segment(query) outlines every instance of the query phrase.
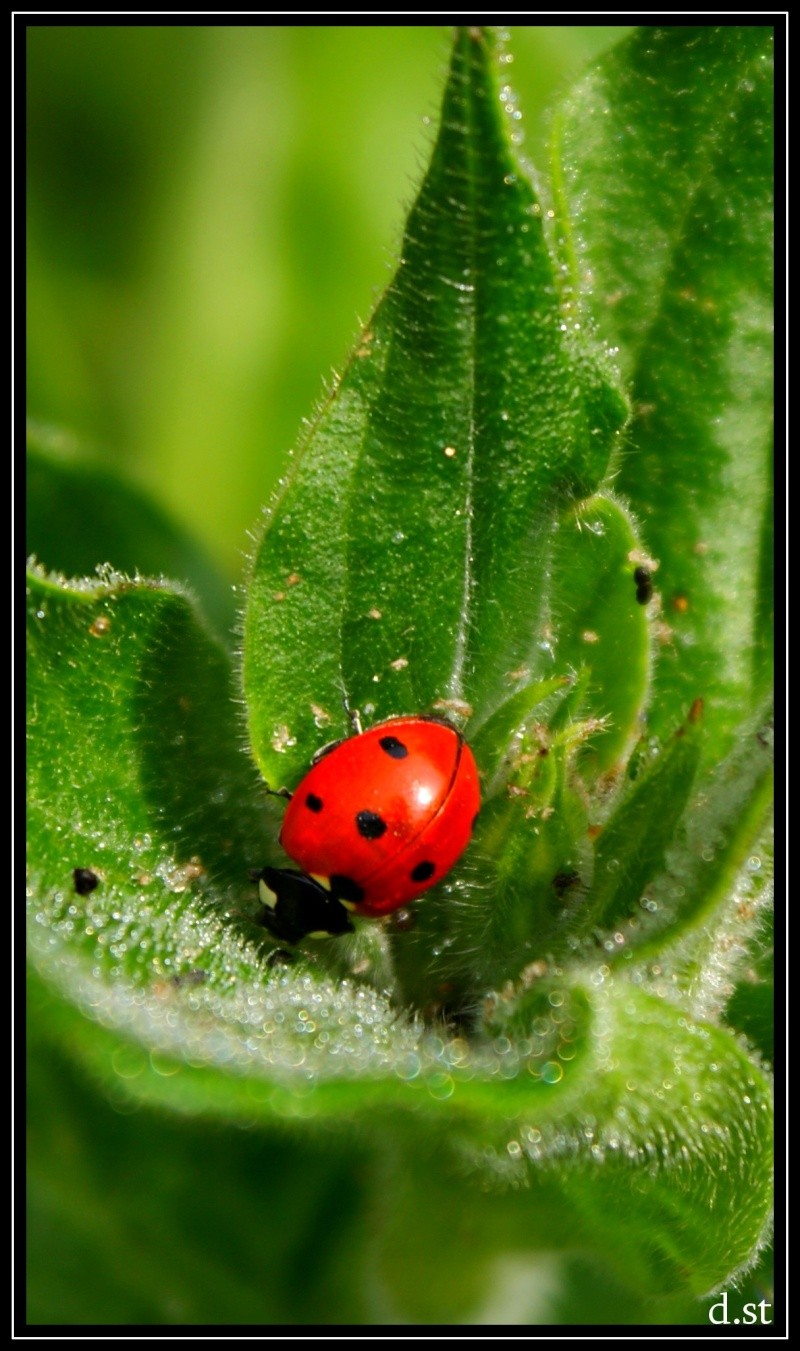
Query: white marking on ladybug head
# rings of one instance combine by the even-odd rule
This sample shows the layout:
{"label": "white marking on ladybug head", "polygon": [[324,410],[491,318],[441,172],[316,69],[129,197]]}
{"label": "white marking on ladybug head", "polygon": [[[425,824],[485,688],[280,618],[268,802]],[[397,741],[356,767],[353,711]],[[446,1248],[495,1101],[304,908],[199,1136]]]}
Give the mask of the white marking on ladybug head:
{"label": "white marking on ladybug head", "polygon": [[331,890],[330,878],[325,876],[314,874],[309,874],[314,881],[315,881],[325,889],[329,891]]}
{"label": "white marking on ladybug head", "polygon": [[278,898],[277,894],[267,886],[265,881],[262,877],[259,881],[259,895],[262,903],[274,911]]}

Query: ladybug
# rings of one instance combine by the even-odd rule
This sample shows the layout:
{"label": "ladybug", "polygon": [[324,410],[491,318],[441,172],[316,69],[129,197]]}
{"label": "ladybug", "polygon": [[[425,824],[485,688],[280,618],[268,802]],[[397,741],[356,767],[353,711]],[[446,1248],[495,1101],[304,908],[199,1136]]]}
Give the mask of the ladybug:
{"label": "ladybug", "polygon": [[468,844],[480,806],[478,774],[474,758],[461,733],[446,720],[425,716],[393,717],[362,732],[356,719],[356,735],[323,748],[289,801],[279,838],[283,849],[301,870],[267,867],[258,875],[259,895],[265,906],[261,921],[278,940],[295,943],[306,937],[335,936],[352,930],[351,915],[380,918],[408,904],[447,875]]}

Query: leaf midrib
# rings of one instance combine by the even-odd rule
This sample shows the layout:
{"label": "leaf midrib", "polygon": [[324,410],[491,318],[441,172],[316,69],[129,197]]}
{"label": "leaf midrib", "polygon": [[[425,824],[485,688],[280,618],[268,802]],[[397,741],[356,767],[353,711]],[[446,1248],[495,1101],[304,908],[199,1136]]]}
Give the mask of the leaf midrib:
{"label": "leaf midrib", "polygon": [[477,341],[478,327],[478,289],[480,278],[477,263],[477,230],[475,126],[473,85],[471,78],[465,96],[465,116],[468,120],[465,139],[468,190],[470,199],[468,261],[470,283],[468,312],[470,329],[469,346],[470,363],[467,378],[468,409],[468,448],[466,478],[466,493],[463,507],[465,520],[464,539],[464,560],[461,617],[455,640],[452,675],[449,684],[449,697],[456,700],[463,697],[463,674],[472,622],[471,607],[475,579],[472,566],[475,458],[475,415],[478,361]]}

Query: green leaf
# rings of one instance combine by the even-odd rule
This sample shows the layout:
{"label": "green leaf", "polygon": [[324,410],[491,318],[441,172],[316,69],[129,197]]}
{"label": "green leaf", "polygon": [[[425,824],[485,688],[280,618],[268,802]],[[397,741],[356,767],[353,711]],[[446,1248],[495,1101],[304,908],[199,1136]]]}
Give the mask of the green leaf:
{"label": "green leaf", "polygon": [[[87,1090],[48,1045],[47,1008],[36,1003],[32,1013],[30,1184],[30,1240],[38,1260],[31,1277],[30,1320],[51,1321],[55,1291],[74,1322],[113,1320],[124,1310],[131,1321],[325,1321],[327,1306],[356,1321],[483,1321],[500,1303],[499,1321],[546,1320],[550,1302],[569,1302],[565,1321],[578,1321],[582,1302],[560,1261],[584,1262],[583,1285],[596,1294],[609,1285],[635,1318],[645,1291],[667,1285],[684,1224],[662,1201],[673,1181],[677,1195],[692,1185],[692,1170],[702,1193],[702,1158],[710,1162],[721,1141],[722,1102],[709,1101],[698,1161],[670,1159],[666,1143],[651,1149],[646,1170],[654,1204],[644,1257],[637,1247],[646,1192],[639,1192],[632,1229],[627,1232],[615,1203],[609,1207],[609,1242],[596,1241],[597,1213],[584,1214],[591,1188],[607,1166],[620,1178],[620,1130],[630,1131],[620,1100],[617,1121],[584,1123],[593,1147],[580,1158],[569,1152],[569,1113],[561,1160],[548,1164],[536,1117],[506,1130],[484,1160],[505,1184],[488,1189],[471,1187],[440,1144],[390,1129],[384,1115],[353,1151],[351,1138],[326,1135],[322,1144],[308,1134],[227,1130],[218,1124],[148,1112],[123,1096],[121,1075],[110,1106]],[[661,1069],[676,1032],[674,1016],[638,993],[634,1002]],[[654,1251],[654,1230],[671,1257],[636,1288],[634,1282]],[[568,1027],[562,1019],[563,1080],[545,1091],[557,1098],[573,1069]],[[754,1149],[753,1173],[761,1163],[758,1104],[743,1126]],[[705,1223],[722,1222],[729,1242],[724,1181]],[[308,1248],[323,1232],[328,1240],[315,1256],[315,1281],[308,1288]],[[653,1322],[673,1321],[673,1307],[661,1302],[641,1315]],[[742,1057],[724,1057],[718,1073],[739,1079]],[[601,1299],[594,1322],[616,1321],[620,1313]],[[720,1044],[700,1031],[697,1052],[714,1055]],[[441,1107],[457,1115],[461,1083]],[[607,1005],[602,1015],[606,1036],[617,1019]],[[696,1305],[693,1320],[682,1307],[680,1321],[706,1321]],[[571,1199],[566,1201],[560,1178],[570,1179]],[[155,1057],[165,1086],[167,1064]],[[687,1298],[685,1272],[676,1284]],[[618,1142],[606,1152],[605,1136]]]}
{"label": "green leaf", "polygon": [[507,781],[509,747],[513,742],[514,736],[531,721],[533,714],[545,708],[550,712],[574,681],[572,675],[564,675],[524,685],[502,702],[489,718],[470,738],[470,744],[477,762],[482,768],[489,796],[497,790],[498,784]]}
{"label": "green leaf", "polygon": [[320,411],[294,461],[255,555],[245,619],[244,672],[253,754],[270,784],[295,778],[319,743],[319,724],[345,730],[341,691],[370,718],[447,706],[487,719],[507,697],[516,670],[533,683],[552,673],[546,586],[553,523],[564,504],[593,491],[601,480],[626,410],[621,395],[562,313],[538,201],[516,158],[495,82],[490,36],[462,28],[456,40],[437,141],[425,181],[408,220],[398,272],[364,332],[340,383]]}
{"label": "green leaf", "polygon": [[599,61],[568,101],[556,122],[554,150],[559,238],[566,263],[600,333],[616,350],[631,387],[635,415],[616,481],[640,520],[657,567],[656,583],[662,604],[662,645],[650,719],[653,732],[665,738],[697,696],[706,704],[706,764],[731,748],[738,718],[751,712],[768,688],[771,672],[772,269],[772,28],[757,26],[644,28]]}
{"label": "green leaf", "polygon": [[770,950],[748,968],[734,989],[725,1011],[726,1021],[733,1027],[744,1034],[750,1044],[756,1047],[765,1064],[771,1065],[775,1058],[775,1048],[774,953]]}
{"label": "green leaf", "polygon": [[[770,704],[740,729],[740,744],[711,772],[700,779],[666,855],[666,868],[653,877],[632,941],[641,953],[667,960],[671,951],[682,972],[682,982],[693,987],[701,1009],[708,1011],[707,995],[716,1014],[726,990],[721,975],[742,967],[749,940],[772,902],[771,822],[773,798],[773,732]],[[683,797],[688,783],[675,780],[672,791]],[[677,752],[678,764],[692,753],[689,746]],[[671,804],[661,809],[669,815],[674,810]],[[655,822],[655,837],[660,838],[659,822]]]}
{"label": "green leaf", "polygon": [[[28,577],[28,731],[31,748],[28,786],[29,842],[36,867],[48,866],[42,882],[67,915],[74,891],[73,868],[96,869],[105,883],[84,904],[112,910],[114,888],[129,889],[138,913],[127,924],[161,920],[177,896],[212,885],[218,895],[241,897],[249,860],[259,861],[269,827],[262,797],[253,790],[253,776],[237,744],[238,731],[229,659],[198,620],[192,603],[174,584],[129,580],[114,574],[71,584],[37,569]],[[128,945],[124,964],[147,967],[152,956],[144,942]],[[108,950],[98,949],[96,959],[113,964],[110,938]]]}
{"label": "green leaf", "polygon": [[[277,1130],[267,1134],[204,1119],[147,1110],[116,1094],[111,1099],[91,1089],[81,1068],[57,1052],[38,1013],[31,1009],[32,1033],[28,1063],[27,1213],[28,1265],[27,1316],[29,1324],[159,1325],[327,1323],[333,1308],[344,1321],[355,1323],[371,1320],[360,1268],[368,1260],[369,1235],[364,1220],[364,1156],[345,1141],[326,1140],[321,1148]],[[314,1243],[314,1281],[308,1282],[309,1243]]]}
{"label": "green leaf", "polygon": [[[738,1247],[745,1228],[762,1223],[770,1178],[769,1097],[762,1095],[763,1079],[724,1032],[687,1024],[678,1009],[624,985],[600,993],[595,978],[592,994],[559,983],[498,1000],[491,1014],[500,1043],[511,1056],[524,1027],[535,1040],[544,1021],[553,1029],[550,1056],[538,1070],[562,1094],[555,1138],[543,1113],[509,1122],[502,1145],[484,1149],[481,1162],[492,1167],[512,1195],[489,1191],[462,1211],[450,1207],[447,1187],[429,1159],[401,1156],[396,1175],[385,1182],[387,1206],[399,1218],[389,1226],[396,1238],[387,1255],[384,1278],[401,1295],[413,1321],[431,1319],[435,1300],[456,1317],[465,1283],[476,1297],[488,1296],[479,1260],[483,1250],[536,1254],[592,1250],[623,1285],[660,1294],[707,1288],[721,1247],[733,1267],[750,1257],[745,1243]],[[584,1116],[582,1100],[570,1097],[584,1074],[600,1071],[591,1089],[598,1116]],[[423,1266],[438,1250],[444,1289],[433,1292],[421,1276]],[[750,1100],[745,1117],[729,1115],[729,1090]],[[399,1242],[410,1231],[420,1231],[420,1241],[400,1263]],[[467,1261],[468,1280],[459,1282],[447,1259],[452,1252],[455,1263]],[[455,1242],[446,1243],[446,1226],[455,1226]],[[700,1113],[692,1095],[699,1090],[704,1103]],[[742,1229],[741,1207],[752,1210]],[[422,1223],[422,1206],[432,1219]]]}
{"label": "green leaf", "polygon": [[[240,746],[230,659],[199,623],[190,601],[172,586],[118,578],[70,583],[34,571],[28,578],[28,894],[30,957],[54,1007],[49,1019],[53,1033],[106,1064],[111,1082],[140,1077],[158,1091],[162,1074],[133,1043],[158,1048],[165,1061],[185,1059],[201,1067],[167,1088],[171,1102],[197,1103],[197,1078],[223,1113],[247,1109],[246,1085],[227,1076],[232,1060],[280,1076],[280,1067],[307,1065],[312,1021],[305,1006],[316,1003],[326,964],[344,979],[338,988],[327,984],[321,1018],[336,1031],[335,1052],[328,1048],[329,1031],[316,1040],[312,1058],[319,1069],[363,1071],[381,1051],[396,1014],[363,978],[383,986],[380,930],[373,928],[341,950],[329,944],[294,970],[268,964],[274,945],[252,918],[258,905],[248,871],[267,862],[277,834],[276,818]],[[409,1032],[398,1032],[392,1054],[406,1055]],[[110,1034],[84,1020],[78,1009],[113,1030]],[[261,1033],[254,1040],[250,1023],[259,1009]]]}
{"label": "green leaf", "polygon": [[598,840],[591,892],[580,914],[581,929],[585,934],[592,925],[602,930],[619,924],[636,914],[648,883],[663,871],[666,851],[673,842],[693,785],[700,753],[700,738],[695,719],[680,728],[617,808]]}
{"label": "green leaf", "polygon": [[570,708],[571,715],[599,719],[605,725],[595,730],[581,758],[581,773],[590,780],[599,773],[619,770],[640,730],[650,679],[650,635],[643,599],[638,599],[634,573],[643,563],[642,547],[629,514],[619,502],[599,495],[572,509],[561,523],[554,550],[551,595],[556,666],[585,672],[580,702]]}
{"label": "green leaf", "polygon": [[757,841],[737,879],[736,925],[720,926],[719,943],[731,942],[745,948],[746,960],[739,962],[734,972],[735,986],[727,986],[724,1019],[727,1025],[743,1034],[756,1049],[765,1064],[772,1065],[775,1059],[775,995],[774,908],[771,895],[771,883],[773,843],[769,827]]}
{"label": "green leaf", "polygon": [[[448,1297],[427,1283],[403,1280],[408,1318],[417,1319],[431,1297],[461,1318],[485,1295],[501,1233],[503,1251],[582,1253],[610,1268],[625,1288],[653,1295],[703,1293],[748,1259],[768,1220],[770,1195],[771,1119],[769,1083],[726,1032],[693,1022],[669,1003],[621,982],[602,991],[600,974],[586,972],[586,984],[550,986],[533,999],[506,997],[494,1012],[498,1044],[493,1054],[473,1055],[462,1038],[424,1037],[385,1080],[356,1085],[312,1080],[301,1055],[288,1077],[286,1062],[269,1084],[252,1067],[242,1079],[243,1051],[235,1075],[212,1074],[199,1063],[202,1047],[195,1039],[188,1062],[134,1041],[82,1035],[76,1018],[56,1029],[74,1056],[76,1050],[122,1113],[138,1103],[176,1106],[194,1116],[232,1114],[249,1126],[272,1119],[300,1128],[317,1118],[331,1128],[348,1121],[357,1102],[362,1123],[374,1122],[374,1142],[406,1153],[402,1179],[381,1185],[383,1227],[391,1233],[396,1218],[419,1206],[460,1216],[459,1229],[483,1234],[472,1288],[456,1281]],[[42,1026],[60,1012],[36,981],[32,991]],[[484,1177],[481,1188],[465,1187],[464,1170]],[[170,1008],[173,1029],[184,1011],[176,994]],[[420,1153],[419,1132],[424,1123],[427,1145]]]}
{"label": "green leaf", "polygon": [[98,566],[108,565],[127,575],[162,576],[185,581],[201,600],[205,611],[223,636],[232,632],[235,616],[232,589],[214,568],[197,543],[142,494],[98,464],[80,456],[73,439],[40,426],[29,426],[27,433],[26,482],[26,550],[48,569],[73,577],[92,576]]}
{"label": "green leaf", "polygon": [[[766,1197],[758,1177],[767,1129],[765,1082],[725,1032],[688,1024],[680,1011],[623,983],[603,994],[592,979],[521,996],[496,1008],[491,1044],[442,1039],[402,1020],[369,986],[358,987],[355,973],[337,989],[310,966],[289,971],[265,964],[265,945],[229,902],[245,903],[240,861],[257,850],[264,819],[225,723],[226,660],[195,623],[184,597],[166,587],[122,582],[71,586],[35,574],[30,577],[30,870],[32,993],[40,1021],[89,1065],[118,1100],[126,1097],[241,1118],[347,1118],[355,1106],[429,1119],[436,1136],[463,1149],[536,1166],[568,1200],[566,1231],[596,1251],[602,1211],[606,1226],[615,1212],[604,1184],[598,1202],[596,1149],[613,1161],[622,1142],[631,1177],[614,1165],[614,1194],[625,1200],[618,1226],[634,1237],[640,1281],[659,1289],[685,1289],[685,1264],[700,1283],[719,1279],[752,1245]],[[631,1223],[631,1188],[648,1217],[649,1246]],[[46,750],[68,727],[74,752],[69,760],[49,757]],[[733,1115],[750,1142],[742,1157],[733,1153],[739,1140],[721,1128]],[[91,868],[99,882],[89,893],[75,887],[73,868]],[[711,1259],[697,1257],[713,1225],[724,1234]],[[528,1207],[518,1218],[531,1242],[540,1221]],[[686,1144],[690,1163],[661,1144],[670,1135]],[[673,1219],[675,1186],[683,1198],[678,1232]],[[715,1177],[713,1205],[699,1177]],[[740,1100],[745,1080],[751,1104],[743,1114]],[[511,1122],[519,1150],[505,1148]],[[619,1068],[610,1078],[605,1067],[609,1055]],[[655,1168],[641,1179],[642,1157]],[[638,1033],[648,1024],[646,1055]],[[706,1147],[703,1123],[715,1122]],[[750,1187],[744,1209],[738,1190]],[[720,1068],[709,1079],[709,1058]]]}
{"label": "green leaf", "polygon": [[[580,762],[587,778],[615,771],[638,734],[650,676],[648,617],[637,596],[634,573],[642,552],[633,521],[619,501],[593,493],[605,473],[625,409],[623,399],[561,304],[538,201],[516,158],[495,83],[490,37],[464,31],[456,39],[438,141],[407,226],[400,267],[337,388],[311,428],[268,519],[250,579],[244,632],[244,679],[252,752],[270,786],[293,788],[321,741],[344,730],[343,694],[370,720],[395,713],[442,710],[470,719],[488,796],[503,785],[511,740],[555,684],[578,679],[575,697],[561,703],[565,720],[594,720],[593,737]],[[480,944],[486,960],[467,963],[472,975],[459,998],[468,1005],[542,943],[542,922],[529,905],[529,892],[575,870],[586,813],[566,768],[571,731],[565,729],[558,770],[537,789],[542,810],[551,821],[533,841],[527,820],[505,823],[499,806],[480,833],[491,840],[480,859],[499,854],[498,833],[508,842],[503,863],[473,885],[474,867],[459,870],[421,921],[415,940],[394,954],[405,995],[423,1009],[436,999],[420,948],[450,947],[457,966]],[[499,922],[487,944],[482,911],[491,877]],[[463,884],[463,906],[449,904]]]}

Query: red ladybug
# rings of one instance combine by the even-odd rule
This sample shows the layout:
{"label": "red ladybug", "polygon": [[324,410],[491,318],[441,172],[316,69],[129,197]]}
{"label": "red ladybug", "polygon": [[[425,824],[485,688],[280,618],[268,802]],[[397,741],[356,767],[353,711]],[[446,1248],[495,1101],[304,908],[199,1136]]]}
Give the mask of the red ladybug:
{"label": "red ladybug", "polygon": [[291,798],[279,837],[282,848],[303,871],[266,867],[259,876],[259,892],[265,907],[262,921],[276,938],[293,943],[304,937],[341,934],[352,929],[350,914],[380,918],[414,900],[448,873],[467,846],[480,805],[477,768],[472,753],[460,733],[450,723],[430,716],[395,717],[323,749]]}

